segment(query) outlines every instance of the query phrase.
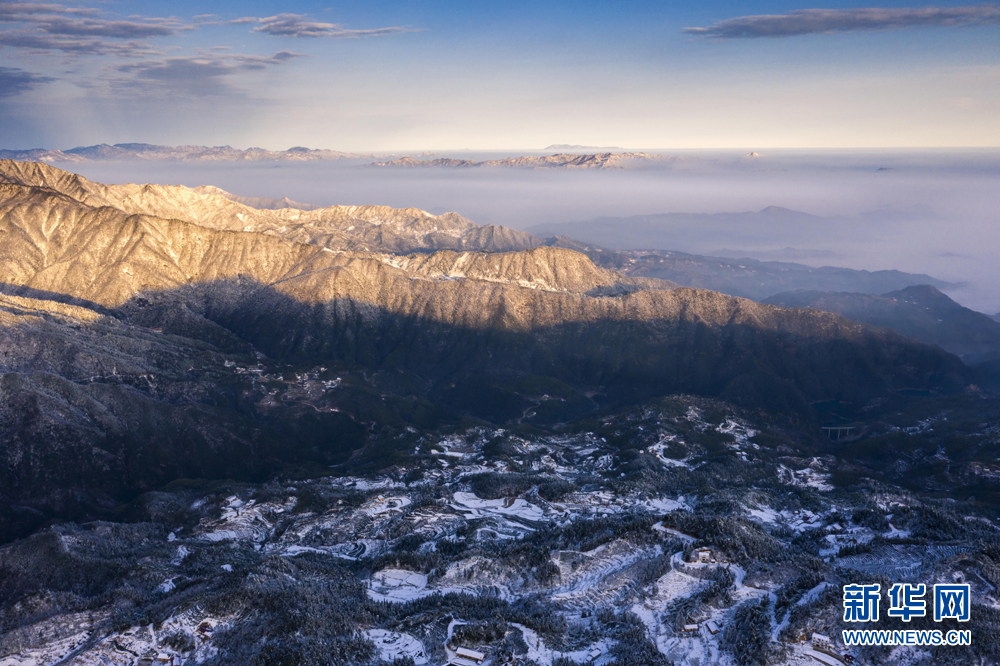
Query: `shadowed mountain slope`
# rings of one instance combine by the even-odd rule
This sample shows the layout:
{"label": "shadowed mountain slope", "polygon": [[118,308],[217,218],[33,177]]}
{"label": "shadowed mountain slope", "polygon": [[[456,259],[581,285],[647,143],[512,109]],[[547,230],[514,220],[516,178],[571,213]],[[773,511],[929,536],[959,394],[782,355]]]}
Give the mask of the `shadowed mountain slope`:
{"label": "shadowed mountain slope", "polygon": [[[88,309],[47,300],[0,295],[0,506],[0,542],[24,534],[53,516],[76,519],[103,514],[138,493],[179,478],[262,478],[292,464],[328,464],[342,461],[364,442],[363,428],[343,413],[318,413],[310,406],[288,401],[282,410],[259,411],[249,398],[250,382],[236,373],[212,344],[132,325]],[[324,423],[322,437],[307,431],[309,419]]]}
{"label": "shadowed mountain slope", "polygon": [[834,293],[811,291],[797,291],[779,294],[769,298],[764,302],[790,308],[808,308],[833,312],[857,322],[893,329],[904,335],[929,344],[935,344],[960,357],[970,364],[1000,358],[1000,324],[987,315],[963,307],[935,288],[927,285],[911,287],[879,296],[853,293]]}

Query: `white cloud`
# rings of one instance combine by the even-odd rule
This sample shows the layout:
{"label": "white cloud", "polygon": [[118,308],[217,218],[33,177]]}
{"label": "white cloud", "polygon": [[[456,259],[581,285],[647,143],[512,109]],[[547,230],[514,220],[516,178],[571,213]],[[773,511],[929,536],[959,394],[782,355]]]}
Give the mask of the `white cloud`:
{"label": "white cloud", "polygon": [[258,19],[260,26],[254,28],[252,32],[260,32],[277,36],[310,37],[354,38],[380,36],[415,31],[411,28],[399,27],[387,27],[371,29],[349,29],[339,24],[309,21],[305,15],[285,13],[277,15]]}
{"label": "white cloud", "polygon": [[924,27],[942,27],[988,25],[1000,24],[1000,5],[986,5],[959,7],[823,9],[804,9],[776,15],[750,15],[723,20],[706,27],[685,28],[684,32],[705,38],[720,39],[730,39],[797,36],[801,35]]}

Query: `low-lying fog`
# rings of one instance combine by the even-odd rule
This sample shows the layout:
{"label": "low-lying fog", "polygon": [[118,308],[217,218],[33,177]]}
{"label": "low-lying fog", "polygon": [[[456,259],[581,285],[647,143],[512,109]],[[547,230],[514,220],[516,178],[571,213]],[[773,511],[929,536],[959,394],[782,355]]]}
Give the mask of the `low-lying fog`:
{"label": "low-lying fog", "polygon": [[[1000,149],[971,151],[761,152],[761,157],[744,159],[741,152],[684,153],[688,159],[665,168],[626,171],[415,168],[372,168],[361,162],[199,163],[195,162],[103,162],[57,165],[103,183],[149,182],[195,186],[207,183],[241,195],[291,199],[316,204],[375,204],[421,208],[435,213],[454,211],[475,221],[522,229],[588,220],[671,213],[735,213],[775,206],[825,217],[770,224],[765,218],[671,218],[676,234],[649,240],[648,246],[701,254],[725,254],[873,270],[890,268],[928,274],[965,285],[948,293],[960,303],[991,314],[1000,311]],[[461,153],[448,155],[472,160],[499,156]],[[600,224],[615,228],[629,220],[606,220]]]}

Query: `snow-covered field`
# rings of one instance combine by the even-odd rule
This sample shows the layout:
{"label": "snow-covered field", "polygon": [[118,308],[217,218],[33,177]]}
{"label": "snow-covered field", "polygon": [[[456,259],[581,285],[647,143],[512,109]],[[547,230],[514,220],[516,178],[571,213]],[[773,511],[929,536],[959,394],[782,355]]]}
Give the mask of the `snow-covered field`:
{"label": "snow-covered field", "polygon": [[[715,499],[714,491],[671,488],[676,478],[710,466],[698,451],[697,433],[722,433],[728,455],[744,466],[765,455],[754,440],[757,430],[736,417],[709,424],[700,408],[692,406],[682,417],[684,434],[649,427],[629,456],[640,455],[653,483],[614,486],[629,458],[592,432],[529,440],[498,429],[475,428],[418,445],[429,464],[418,476],[331,477],[278,483],[265,494],[229,491],[185,503],[201,517],[163,532],[161,560],[143,573],[157,598],[180,594],[192,584],[187,569],[201,563],[206,549],[215,549],[208,566],[214,580],[251,581],[237,554],[250,552],[264,559],[284,586],[300,582],[284,570],[300,564],[304,571],[348,571],[358,595],[395,612],[415,607],[419,621],[364,622],[356,628],[384,662],[409,658],[417,665],[440,666],[457,656],[458,645],[448,643],[458,626],[484,622],[455,611],[436,613],[441,604],[534,604],[578,633],[563,642],[521,618],[505,625],[521,659],[548,666],[561,657],[599,666],[611,663],[619,639],[607,634],[607,621],[628,615],[650,645],[678,666],[734,665],[722,639],[741,603],[769,600],[769,639],[786,665],[814,663],[801,637],[816,628],[798,616],[830,611],[832,582],[806,578],[778,613],[774,608],[784,586],[801,574],[775,571],[704,537],[712,519],[752,536],[747,547],[766,549],[772,535],[809,544],[813,549],[799,558],[811,569],[826,565],[843,575],[881,576],[895,580],[961,580],[972,550],[960,545],[908,545],[907,505],[894,495],[864,499],[887,519],[882,534],[853,522],[853,509],[829,484],[828,459],[773,457],[769,465],[774,487],[754,487],[726,496],[725,510],[707,509],[708,522],[687,521]],[[196,664],[212,655],[214,635],[253,616],[253,607],[231,617],[211,617],[195,602],[180,606],[158,621],[111,631],[107,613],[70,613],[42,618],[6,636],[0,666],[80,665],[137,666]],[[971,579],[984,604],[1000,607],[994,586],[982,576]],[[482,453],[485,443],[504,437],[506,457],[490,460]],[[724,594],[702,602],[717,580],[733,581]],[[73,534],[60,537],[65,550],[80,545]],[[696,562],[699,547],[712,550],[706,562]],[[490,653],[490,644],[465,646]]]}
{"label": "snow-covered field", "polygon": [[422,643],[410,634],[393,632],[381,629],[369,629],[363,633],[373,642],[379,653],[380,658],[388,662],[392,662],[398,659],[409,657],[418,666],[428,663]]}

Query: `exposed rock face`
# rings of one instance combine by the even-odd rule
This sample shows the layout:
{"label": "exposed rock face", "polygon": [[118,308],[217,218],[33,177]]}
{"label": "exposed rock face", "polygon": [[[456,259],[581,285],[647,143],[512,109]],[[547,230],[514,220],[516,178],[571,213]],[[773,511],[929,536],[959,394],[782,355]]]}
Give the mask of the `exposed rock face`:
{"label": "exposed rock face", "polygon": [[[83,491],[95,488],[118,499],[181,476],[255,475],[305,461],[328,466],[359,446],[385,422],[472,415],[498,422],[521,421],[540,380],[561,386],[562,402],[539,417],[560,423],[608,407],[675,392],[722,396],[742,404],[808,413],[810,401],[837,400],[860,405],[895,389],[962,391],[970,379],[960,360],[938,349],[822,312],[779,308],[658,280],[626,277],[572,250],[544,247],[515,252],[437,251],[439,234],[459,244],[504,246],[506,229],[481,227],[456,215],[433,216],[414,209],[342,206],[311,211],[255,210],[215,193],[159,186],[103,186],[44,165],[0,162],[0,291],[9,295],[0,304],[0,388],[5,398],[0,420],[3,500],[31,511],[73,513],[61,494],[75,473],[89,508],[100,499]],[[249,365],[261,351],[271,362],[342,368],[361,386],[346,402],[319,404],[314,396],[277,400],[262,388],[224,365],[225,353]]]}
{"label": "exposed rock face", "polygon": [[549,291],[560,291],[592,295],[619,295],[641,289],[674,289],[677,285],[667,281],[624,277],[617,272],[597,267],[584,254],[560,248],[542,247],[524,252],[476,253],[437,252],[432,254],[416,254],[388,259],[390,263],[404,270],[434,278],[468,278]]}
{"label": "exposed rock face", "polygon": [[128,214],[183,220],[214,229],[255,232],[281,236],[286,239],[336,249],[400,252],[441,249],[497,251],[521,250],[542,245],[542,241],[527,233],[494,226],[480,226],[454,213],[434,215],[415,208],[395,209],[383,206],[336,206],[311,210],[291,208],[264,210],[246,205],[238,198],[217,188],[150,185],[103,185],[43,164],[0,160],[0,182],[51,190],[93,207],[111,207]]}

